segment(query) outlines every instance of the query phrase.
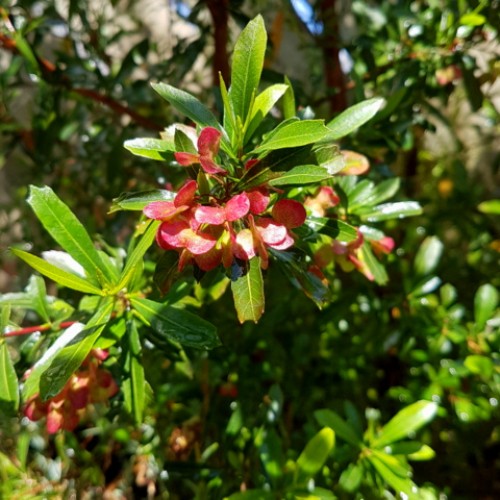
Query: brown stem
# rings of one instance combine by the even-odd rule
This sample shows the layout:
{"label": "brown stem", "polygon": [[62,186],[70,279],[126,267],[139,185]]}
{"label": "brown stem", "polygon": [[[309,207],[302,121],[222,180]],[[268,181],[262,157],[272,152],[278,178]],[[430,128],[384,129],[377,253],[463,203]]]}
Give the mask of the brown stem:
{"label": "brown stem", "polygon": [[[51,62],[35,54],[38,63],[41,71],[41,75],[45,82],[54,85],[60,85],[83,96],[106,106],[117,114],[130,116],[137,124],[147,129],[159,131],[164,128],[153,121],[134,111],[134,110],[110,97],[92,89],[78,88],[73,88],[69,78],[55,65]],[[12,53],[19,53],[16,41],[12,38],[4,34],[0,34],[0,46]]]}
{"label": "brown stem", "polygon": [[346,87],[344,81],[344,76],[341,69],[339,57],[339,51],[340,45],[338,20],[335,10],[336,0],[321,0],[318,5],[320,17],[323,23],[323,34],[319,39],[319,43],[322,48],[325,72],[325,78],[328,90],[333,92],[329,97],[330,111],[333,113],[339,113],[347,108],[347,102]]}
{"label": "brown stem", "polygon": [[214,41],[215,47],[212,70],[213,70],[213,86],[219,86],[219,71],[222,76],[226,85],[229,85],[230,75],[227,49],[228,39],[228,22],[229,16],[228,12],[229,0],[206,0],[206,3],[212,17],[214,29]]}

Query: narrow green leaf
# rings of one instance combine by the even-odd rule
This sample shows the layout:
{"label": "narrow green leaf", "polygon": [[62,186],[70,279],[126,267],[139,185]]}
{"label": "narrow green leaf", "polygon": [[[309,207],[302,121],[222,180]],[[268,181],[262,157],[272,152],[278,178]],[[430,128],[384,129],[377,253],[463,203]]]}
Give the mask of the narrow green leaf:
{"label": "narrow green leaf", "polygon": [[224,110],[223,117],[223,126],[226,131],[228,135],[233,148],[238,146],[239,129],[237,130],[238,123],[235,116],[235,112],[227,91],[226,85],[223,78],[219,72],[219,81],[222,101]]}
{"label": "narrow green leaf", "polygon": [[260,265],[260,258],[254,257],[249,262],[249,268],[247,273],[236,280],[231,282],[231,287],[235,306],[237,313],[238,319],[242,324],[246,321],[254,321],[256,324],[264,312],[265,304],[264,287],[262,273]]}
{"label": "narrow green leaf", "polygon": [[217,120],[210,110],[195,97],[188,93],[164,83],[152,83],[152,87],[160,96],[166,100],[183,115],[187,117],[201,127],[206,127],[208,126],[220,129],[220,126]]}
{"label": "narrow green leaf", "polygon": [[142,424],[145,404],[145,384],[144,367],[141,358],[141,353],[142,349],[139,335],[134,319],[127,322],[127,328],[126,343],[127,343],[124,367],[124,376],[121,386],[124,396],[125,409],[133,416],[136,423]]}
{"label": "narrow green leaf", "polygon": [[354,189],[349,193],[348,198],[349,212],[354,212],[357,207],[363,206],[367,206],[366,200],[372,195],[375,187],[374,183],[366,179],[364,179],[357,183]]}
{"label": "narrow green leaf", "polygon": [[343,170],[345,166],[345,159],[337,145],[331,144],[322,144],[314,149],[314,153],[318,164],[322,167],[326,169],[331,176]]}
{"label": "narrow green leaf", "polygon": [[[8,351],[7,343],[0,338],[0,412],[9,415],[13,414],[18,409],[19,403],[19,396],[18,381],[14,366]],[[0,324],[0,335],[4,330],[5,326],[2,321]]]}
{"label": "narrow green leaf", "polygon": [[141,211],[150,203],[157,201],[172,201],[177,193],[166,190],[153,190],[151,191],[147,191],[131,193],[122,193],[119,197],[114,199],[108,213],[111,213],[122,210]]}
{"label": "narrow green leaf", "polygon": [[[56,340],[35,364],[23,386],[22,393],[25,400],[29,398],[39,391],[40,377],[49,367],[59,352],[67,346],[69,347],[76,344],[85,331],[85,325],[77,322],[72,325],[61,333]],[[112,309],[112,298],[105,298],[102,304],[102,309],[99,310],[94,317],[102,310],[107,310],[110,303]]]}
{"label": "narrow green leaf", "polygon": [[176,128],[174,137],[175,147],[176,151],[182,152],[186,152],[195,154],[197,153],[197,149],[190,137],[180,128]]}
{"label": "narrow green leaf", "polygon": [[416,441],[405,441],[403,442],[395,443],[383,449],[388,453],[392,455],[405,455],[407,459],[415,461],[424,461],[433,459],[436,455],[433,449],[426,445]]}
{"label": "narrow green leaf", "polygon": [[437,403],[421,400],[410,405],[399,412],[383,427],[378,436],[371,445],[375,448],[382,448],[403,438],[416,431],[433,419],[436,414],[438,407]]}
{"label": "narrow green leaf", "polygon": [[415,271],[417,275],[422,276],[430,274],[435,270],[439,262],[444,249],[443,243],[435,236],[426,237],[420,246],[415,258],[414,265]]}
{"label": "narrow green leaf", "polygon": [[488,214],[496,215],[500,215],[500,199],[494,199],[492,200],[484,201],[478,205],[478,210],[483,213]]}
{"label": "narrow green leaf", "polygon": [[384,266],[378,261],[373,252],[369,243],[368,242],[364,242],[360,249],[359,258],[362,263],[364,263],[372,275],[375,282],[380,285],[383,285],[387,283],[389,279],[386,271]]}
{"label": "narrow green leaf", "polygon": [[[361,206],[371,206],[379,204],[389,199],[395,195],[399,189],[400,185],[400,178],[392,178],[384,181],[374,187],[362,201]],[[350,201],[350,205],[349,207],[350,211],[354,211],[351,200]],[[356,203],[360,202],[358,199]]]}
{"label": "narrow green leaf", "polygon": [[403,202],[389,203],[376,206],[363,212],[358,211],[359,216],[363,220],[371,222],[378,222],[386,220],[409,217],[410,216],[414,216],[422,214],[422,208],[417,201],[405,201]]}
{"label": "narrow green leaf", "polygon": [[94,284],[102,284],[110,278],[90,237],[85,229],[68,207],[55,194],[49,187],[39,188],[31,185],[28,202],[44,227],[54,240],[84,268]]}
{"label": "narrow green leaf", "polygon": [[70,377],[80,366],[86,358],[109,321],[114,305],[112,297],[106,299],[96,313],[87,323],[85,327],[69,342],[56,352],[54,358],[50,362],[50,366],[40,374],[40,380],[39,387],[42,400],[46,400],[57,395],[63,388]]}
{"label": "narrow green leaf", "polygon": [[258,154],[263,152],[287,148],[303,146],[318,142],[328,134],[328,130],[325,126],[323,120],[293,120],[280,127],[278,127],[266,137],[262,143],[252,153]]}
{"label": "narrow green leaf", "polygon": [[142,260],[144,255],[154,241],[156,233],[161,221],[150,221],[148,226],[141,238],[139,242],[135,247],[131,254],[128,258],[125,266],[121,274],[119,282],[113,290],[111,290],[110,294],[115,294],[126,287],[130,282],[137,270],[142,268]]}
{"label": "narrow green leaf", "polygon": [[47,303],[47,294],[44,280],[41,277],[32,275],[30,278],[26,291],[32,299],[32,303],[31,308],[37,312],[44,321],[50,322],[50,316]]}
{"label": "narrow green leaf", "polygon": [[331,177],[327,170],[321,166],[311,165],[301,165],[293,168],[279,177],[270,180],[269,183],[272,186],[302,185],[321,182]]}
{"label": "narrow green leaf", "polygon": [[68,272],[64,271],[36,256],[18,249],[12,248],[11,250],[16,256],[20,258],[37,271],[63,286],[85,293],[100,295],[103,295],[103,291],[92,284],[88,281]]}
{"label": "narrow green leaf", "polygon": [[287,89],[283,97],[283,115],[285,120],[288,120],[290,118],[295,117],[297,113],[296,110],[295,94],[291,82],[287,76],[285,76],[284,79],[286,86],[287,84]]}
{"label": "narrow green leaf", "polygon": [[260,80],[267,43],[267,34],[262,16],[259,15],[250,21],[240,35],[235,45],[232,62],[231,81],[231,85],[229,91],[229,96],[236,115],[240,117],[242,123],[246,122],[246,117],[250,110],[252,96],[257,90]]}
{"label": "narrow green leaf", "polygon": [[248,116],[247,125],[245,128],[244,144],[248,142],[262,121],[280,98],[284,95],[287,90],[287,85],[281,84],[276,84],[267,88],[256,97],[253,103],[251,111]]}
{"label": "narrow green leaf", "polygon": [[475,314],[476,328],[480,329],[484,328],[485,324],[492,316],[498,304],[499,296],[497,289],[490,284],[486,284],[479,287],[474,298],[474,310]]}
{"label": "narrow green leaf", "polygon": [[390,466],[378,456],[374,454],[371,454],[366,457],[382,479],[398,493],[404,493],[409,500],[416,500],[421,498],[418,492],[418,489],[414,483],[408,478],[403,478],[394,473]]}
{"label": "narrow green leaf", "polygon": [[313,477],[321,470],[333,448],[335,443],[335,434],[331,427],[326,427],[322,429],[309,441],[297,460],[298,474],[297,479],[297,483],[301,483],[306,482]]}
{"label": "narrow green leaf", "polygon": [[335,434],[357,448],[361,447],[362,443],[361,437],[357,434],[354,428],[336,413],[328,409],[322,409],[314,412],[314,415],[319,424],[323,426],[329,427],[335,431]]}
{"label": "narrow green leaf", "polygon": [[282,443],[277,433],[273,428],[265,429],[265,436],[259,450],[260,458],[268,475],[274,480],[280,479],[283,475],[285,460],[282,448]]}
{"label": "narrow green leaf", "polygon": [[305,223],[310,229],[318,233],[323,234],[339,241],[348,243],[355,240],[357,237],[357,233],[356,229],[343,221],[324,217],[318,217],[308,216]]}
{"label": "narrow green leaf", "polygon": [[124,147],[135,155],[156,160],[164,161],[172,158],[175,147],[174,143],[165,140],[153,138],[135,138],[124,142]]}
{"label": "narrow green leaf", "polygon": [[361,483],[364,473],[363,466],[359,463],[351,463],[342,473],[339,479],[339,486],[347,492],[351,493],[357,490]]}
{"label": "narrow green leaf", "polygon": [[384,102],[384,99],[380,98],[373,98],[359,103],[347,109],[338,116],[326,124],[330,134],[325,139],[330,141],[337,140],[349,134],[370,120],[379,110]]}
{"label": "narrow green leaf", "polygon": [[210,323],[195,315],[189,312],[169,305],[156,302],[142,298],[131,298],[131,305],[155,332],[163,337],[174,342],[193,347],[203,349],[211,349],[220,345],[220,341],[217,335],[215,327]]}

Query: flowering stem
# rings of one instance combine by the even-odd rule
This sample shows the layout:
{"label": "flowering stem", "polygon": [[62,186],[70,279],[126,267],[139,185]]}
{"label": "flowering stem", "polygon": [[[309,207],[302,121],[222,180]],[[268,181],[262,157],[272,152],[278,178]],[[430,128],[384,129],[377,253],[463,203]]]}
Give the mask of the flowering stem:
{"label": "flowering stem", "polygon": [[[51,329],[53,325],[50,323],[40,325],[22,328],[20,329],[11,331],[4,333],[4,337],[10,337],[26,335],[36,332],[46,331]],[[76,322],[74,321],[66,321],[59,324],[60,329],[68,328]]]}

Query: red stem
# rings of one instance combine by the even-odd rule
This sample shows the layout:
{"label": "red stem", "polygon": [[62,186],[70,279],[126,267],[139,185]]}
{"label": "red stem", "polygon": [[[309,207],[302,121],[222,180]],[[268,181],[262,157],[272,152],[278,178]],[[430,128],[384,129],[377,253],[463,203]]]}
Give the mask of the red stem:
{"label": "red stem", "polygon": [[[30,334],[36,332],[40,332],[49,330],[52,328],[52,324],[45,324],[41,325],[26,327],[16,330],[11,331],[4,333],[3,337],[9,337],[20,336]],[[66,321],[59,324],[59,329],[64,329],[69,327],[75,323],[75,321]]]}

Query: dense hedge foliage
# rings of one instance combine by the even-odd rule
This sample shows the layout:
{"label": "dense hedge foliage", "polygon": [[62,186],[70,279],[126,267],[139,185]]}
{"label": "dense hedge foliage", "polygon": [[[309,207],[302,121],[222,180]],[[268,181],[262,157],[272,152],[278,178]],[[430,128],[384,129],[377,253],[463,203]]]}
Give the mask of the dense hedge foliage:
{"label": "dense hedge foliage", "polygon": [[[334,2],[176,1],[168,8],[159,2],[35,2],[20,0],[0,9],[0,167],[0,292],[0,491],[5,498],[302,498],[492,498],[499,495],[499,297],[498,84],[498,2]],[[161,36],[161,15],[168,19],[169,36]]]}

